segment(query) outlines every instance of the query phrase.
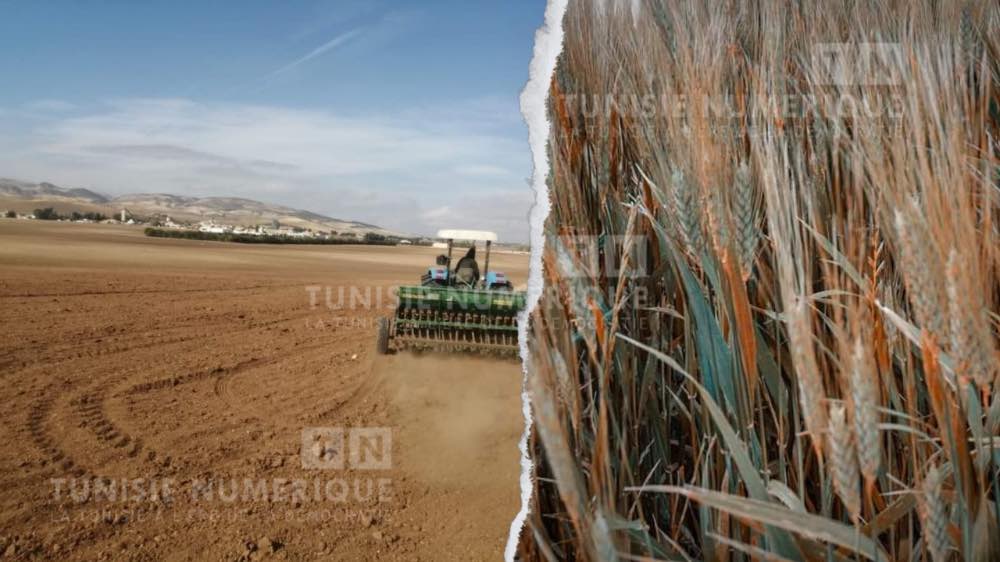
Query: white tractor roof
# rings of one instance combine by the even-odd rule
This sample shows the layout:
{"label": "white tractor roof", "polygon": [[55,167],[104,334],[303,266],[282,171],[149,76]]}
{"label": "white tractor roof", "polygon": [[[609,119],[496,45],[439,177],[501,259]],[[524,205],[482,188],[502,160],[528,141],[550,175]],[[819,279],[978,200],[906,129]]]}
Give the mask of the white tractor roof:
{"label": "white tractor roof", "polygon": [[447,229],[445,230],[439,230],[437,234],[437,238],[459,240],[486,241],[494,242],[498,239],[496,233],[488,231],[468,230],[457,230]]}

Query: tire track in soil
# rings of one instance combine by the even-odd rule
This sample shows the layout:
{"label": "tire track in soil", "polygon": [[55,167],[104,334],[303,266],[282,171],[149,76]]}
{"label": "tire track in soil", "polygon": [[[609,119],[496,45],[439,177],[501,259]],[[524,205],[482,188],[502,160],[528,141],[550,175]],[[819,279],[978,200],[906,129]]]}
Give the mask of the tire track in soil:
{"label": "tire track in soil", "polygon": [[166,468],[171,467],[173,460],[171,456],[162,454],[144,444],[143,439],[129,434],[111,420],[104,407],[105,397],[101,392],[93,392],[76,399],[74,403],[81,418],[81,423],[93,432],[96,437],[106,445],[118,449],[124,449],[124,456],[130,459],[134,459]]}
{"label": "tire track in soil", "polygon": [[87,470],[80,466],[61,449],[58,442],[45,430],[45,423],[55,401],[55,395],[49,395],[33,403],[26,424],[27,429],[32,441],[38,450],[42,452],[44,456],[42,467],[47,472],[60,469],[80,478],[87,474]]}
{"label": "tire track in soil", "polygon": [[[69,400],[68,405],[78,417],[79,424],[91,431],[97,440],[110,448],[119,449],[125,448],[125,457],[145,461],[146,466],[170,467],[174,459],[170,456],[156,451],[145,444],[142,438],[128,434],[108,417],[103,405],[112,388],[129,377],[128,373],[102,381],[96,389]],[[58,474],[69,474],[77,478],[98,477],[94,468],[81,463],[79,459],[72,457],[63,445],[64,439],[53,435],[45,428],[46,420],[54,414],[53,408],[62,397],[71,393],[72,388],[64,385],[48,385],[41,392],[44,397],[36,401],[31,409],[24,427],[35,446],[43,455],[43,471]],[[123,394],[134,394],[176,386],[226,374],[227,368],[217,368],[206,371],[191,372],[181,376],[167,377],[151,382],[134,385]],[[267,360],[254,359],[242,362],[228,369],[234,372],[277,362],[282,358],[274,358]],[[165,341],[161,340],[163,344],[179,343],[198,339],[204,336],[190,336]],[[157,342],[150,342],[121,351],[132,351],[155,346]]]}
{"label": "tire track in soil", "polygon": [[278,364],[305,351],[327,348],[328,344],[323,343],[306,346],[300,346],[281,354],[262,359],[255,358],[239,363],[231,368],[224,368],[218,373],[213,386],[213,393],[227,406],[233,409],[247,411],[244,401],[240,400],[238,395],[234,393],[231,387],[233,379],[239,375],[257,369]]}
{"label": "tire track in soil", "polygon": [[[14,229],[44,252],[0,254],[0,283],[6,293],[60,295],[58,304],[40,298],[3,296],[0,318],[9,328],[0,361],[10,365],[0,392],[9,409],[0,413],[13,446],[0,453],[4,494],[0,525],[35,557],[55,559],[240,559],[248,556],[247,545],[266,535],[284,544],[279,552],[289,560],[334,559],[381,560],[477,560],[497,557],[517,503],[517,433],[491,435],[488,426],[520,421],[518,369],[513,365],[510,394],[517,403],[508,418],[488,406],[500,397],[481,365],[402,365],[402,379],[381,376],[369,322],[376,313],[352,311],[330,319],[326,309],[309,308],[302,285],[371,283],[380,286],[413,276],[414,264],[433,258],[433,250],[417,248],[386,249],[360,264],[356,251],[325,247],[314,252],[265,247],[235,268],[223,258],[233,247],[175,244],[161,252],[144,251],[160,242],[99,225],[2,223],[0,235]],[[187,518],[188,512],[205,507],[186,492],[198,478],[370,478],[371,472],[346,470],[334,474],[309,472],[298,463],[301,427],[310,426],[393,428],[393,470],[375,475],[392,477],[399,500],[391,504],[354,503],[334,510],[344,519],[285,519],[285,513],[310,514],[309,509],[258,501],[217,507],[227,519]],[[111,519],[89,513],[95,506],[54,503],[48,476],[84,478],[174,476],[181,487],[173,503],[143,505]],[[89,246],[65,249],[51,233],[81,233]],[[113,291],[80,291],[82,283],[116,283]],[[510,463],[511,478],[490,467]],[[199,272],[188,277],[171,275],[178,269]],[[164,519],[144,518],[143,513],[167,513]],[[6,270],[5,254],[19,267]],[[61,267],[62,259],[83,266]],[[160,464],[170,454],[170,468]]]}
{"label": "tire track in soil", "polygon": [[[19,488],[48,474],[50,478],[64,478],[68,477],[80,480],[96,481],[99,477],[72,457],[60,446],[60,441],[46,430],[45,425],[52,412],[53,406],[64,393],[45,392],[44,397],[34,402],[30,408],[25,427],[32,443],[44,457],[38,468],[20,476],[16,484]],[[54,497],[54,490],[47,488],[35,491],[36,495],[31,509],[22,515],[29,520],[44,525],[55,523],[76,522],[89,518],[82,505],[67,497],[63,498],[61,502]],[[112,529],[97,527],[85,533],[79,534],[74,539],[77,546],[91,545],[112,535],[117,531]],[[46,516],[41,514],[53,512],[60,514]],[[104,484],[110,481],[106,478],[102,478]],[[48,506],[43,511],[40,506]],[[111,524],[116,521],[104,521]]]}
{"label": "tire track in soil", "polygon": [[[95,337],[89,341],[68,346],[47,346],[43,344],[34,346],[24,346],[19,350],[23,355],[38,356],[43,351],[48,355],[62,356],[49,362],[55,365],[64,362],[73,362],[83,358],[106,358],[111,356],[203,340],[214,332],[209,331],[192,335],[190,332],[192,328],[215,328],[216,333],[219,328],[230,327],[231,319],[208,324],[202,322],[138,332],[130,332],[123,340],[129,342],[146,337],[154,337],[152,341],[112,346],[106,344],[108,337]],[[267,328],[286,323],[292,323],[300,318],[288,317],[255,323],[249,330]],[[189,332],[187,334],[173,337],[161,337],[165,331]],[[102,344],[97,350],[92,347],[98,344]],[[10,364],[16,363],[15,359],[9,359]]]}
{"label": "tire track in soil", "polygon": [[[128,378],[128,373],[102,381],[96,389],[69,400],[68,405],[78,417],[79,425],[88,429],[99,442],[112,449],[124,449],[124,456],[142,462],[148,467],[169,468],[175,471],[184,466],[172,466],[175,462],[171,455],[158,452],[145,444],[141,436],[133,436],[114,423],[107,414],[104,404],[112,388]],[[53,406],[65,395],[70,393],[71,389],[52,385],[42,391],[46,398],[38,400],[31,409],[25,428],[35,446],[44,455],[43,466],[47,472],[69,474],[77,478],[97,477],[95,467],[82,465],[80,460],[71,456],[64,446],[64,440],[45,429],[46,420],[53,415]],[[218,386],[220,381],[244,371],[277,363],[296,352],[288,353],[266,359],[253,359],[241,362],[231,367],[192,372],[180,376],[166,377],[155,381],[133,385],[122,394],[128,395],[152,391],[200,381],[207,378],[216,377]],[[184,343],[205,338],[203,334],[164,338],[125,347],[101,350],[84,355],[88,358],[132,352]],[[294,318],[279,318],[265,323],[272,325],[294,320]],[[298,349],[321,349],[323,343]],[[156,330],[149,330],[141,335],[156,335]],[[74,361],[80,358],[63,359],[63,361]]]}
{"label": "tire track in soil", "polygon": [[[87,456],[100,464],[131,459],[147,468],[154,467],[175,470],[180,467],[172,466],[173,460],[171,456],[160,453],[144,444],[143,439],[128,433],[109,416],[105,404],[113,389],[136,374],[128,372],[120,372],[100,380],[96,385],[68,400],[65,405],[67,422],[75,421],[77,426],[87,430],[95,437]],[[71,438],[64,433],[61,439],[57,437],[52,438],[62,450],[66,449],[62,443]],[[101,471],[95,466],[83,470],[84,474],[95,475]],[[97,445],[103,445],[105,449],[100,449]],[[58,409],[55,413],[64,413]],[[74,443],[79,448],[81,444]]]}

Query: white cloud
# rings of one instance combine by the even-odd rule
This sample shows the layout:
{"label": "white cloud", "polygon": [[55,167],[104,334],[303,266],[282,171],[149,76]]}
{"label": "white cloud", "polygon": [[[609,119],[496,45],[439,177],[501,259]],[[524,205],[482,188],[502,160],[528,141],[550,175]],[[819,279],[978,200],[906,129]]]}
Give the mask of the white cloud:
{"label": "white cloud", "polygon": [[[530,158],[526,143],[489,127],[470,114],[449,122],[438,114],[428,118],[412,115],[349,116],[329,112],[264,106],[198,103],[183,99],[135,99],[114,101],[98,112],[80,116],[55,115],[23,125],[30,129],[13,131],[0,122],[0,142],[7,138],[12,149],[0,152],[0,176],[92,188],[111,193],[160,192],[202,196],[238,196],[282,203],[346,219],[356,219],[406,231],[429,233],[444,227],[476,227],[497,229],[505,239],[524,241],[527,237],[526,214],[532,195],[525,183]],[[449,208],[450,213],[433,213],[433,209]]]}
{"label": "white cloud", "polygon": [[465,176],[506,176],[510,175],[510,171],[502,167],[488,164],[468,164],[458,166],[454,169],[455,173]]}
{"label": "white cloud", "polygon": [[76,109],[76,105],[63,100],[53,99],[40,99],[28,103],[23,106],[25,110],[32,113],[58,113],[71,111]]}

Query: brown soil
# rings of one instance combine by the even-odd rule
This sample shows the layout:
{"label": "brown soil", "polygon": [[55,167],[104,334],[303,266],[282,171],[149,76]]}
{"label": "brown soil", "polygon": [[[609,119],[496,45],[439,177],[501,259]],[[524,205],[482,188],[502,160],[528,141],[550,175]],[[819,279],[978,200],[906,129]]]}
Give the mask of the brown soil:
{"label": "brown soil", "polygon": [[[473,358],[374,354],[373,322],[392,305],[388,286],[415,280],[436,252],[430,249],[351,246],[257,246],[145,238],[137,228],[0,219],[0,399],[0,440],[0,557],[96,560],[237,560],[241,559],[498,560],[519,501],[517,441],[523,426],[520,415],[520,366],[515,362]],[[303,428],[389,428],[392,467],[382,470],[356,465],[345,450],[346,467],[325,470],[304,467],[300,453]],[[495,254],[491,263],[522,281],[526,276],[525,257]],[[349,307],[349,289],[340,300],[339,288],[355,285],[373,304]]]}

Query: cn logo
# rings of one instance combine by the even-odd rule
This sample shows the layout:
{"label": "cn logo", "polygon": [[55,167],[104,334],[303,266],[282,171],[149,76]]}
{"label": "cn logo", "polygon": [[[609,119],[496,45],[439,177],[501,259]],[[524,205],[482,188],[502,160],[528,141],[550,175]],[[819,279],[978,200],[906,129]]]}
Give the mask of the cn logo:
{"label": "cn logo", "polygon": [[347,429],[339,427],[307,427],[302,430],[302,440],[300,454],[302,467],[306,469],[341,470],[348,468],[360,470],[384,470],[392,468],[392,435],[391,428],[381,427],[360,427]]}

